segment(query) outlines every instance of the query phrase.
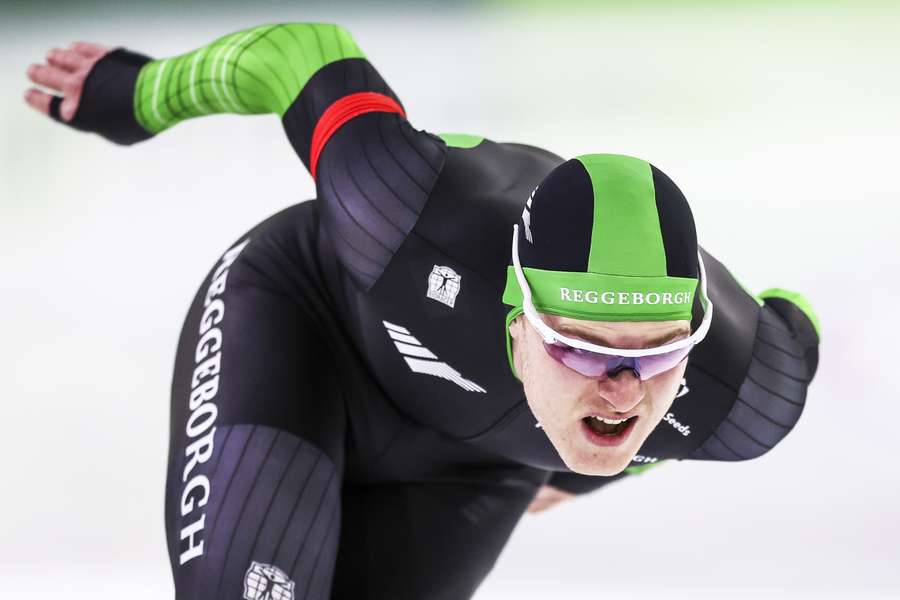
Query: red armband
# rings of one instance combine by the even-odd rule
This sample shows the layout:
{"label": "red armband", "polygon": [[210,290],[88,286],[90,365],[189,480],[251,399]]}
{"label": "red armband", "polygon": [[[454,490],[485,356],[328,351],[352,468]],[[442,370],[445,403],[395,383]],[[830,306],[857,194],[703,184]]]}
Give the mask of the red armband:
{"label": "red armband", "polygon": [[329,106],[318,120],[313,133],[310,148],[310,172],[315,180],[318,159],[321,152],[332,135],[344,124],[355,117],[370,112],[382,112],[397,113],[405,118],[405,113],[402,107],[393,99],[385,95],[373,92],[360,92],[345,96],[336,101]]}

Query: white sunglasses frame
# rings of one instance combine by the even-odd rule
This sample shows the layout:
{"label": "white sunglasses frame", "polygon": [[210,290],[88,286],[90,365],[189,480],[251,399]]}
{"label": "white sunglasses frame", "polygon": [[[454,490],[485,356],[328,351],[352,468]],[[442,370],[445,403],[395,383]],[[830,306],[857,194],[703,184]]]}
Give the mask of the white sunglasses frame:
{"label": "white sunglasses frame", "polygon": [[701,297],[705,305],[704,317],[698,329],[688,337],[655,348],[633,349],[612,348],[565,336],[551,328],[541,319],[533,305],[531,291],[521,266],[518,254],[518,224],[513,224],[512,257],[517,280],[523,296],[523,311],[530,324],[537,330],[548,344],[560,342],[574,348],[602,354],[608,354],[625,357],[638,357],[662,354],[698,344],[705,338],[711,325],[714,307],[707,294],[707,282],[705,266],[698,249]]}

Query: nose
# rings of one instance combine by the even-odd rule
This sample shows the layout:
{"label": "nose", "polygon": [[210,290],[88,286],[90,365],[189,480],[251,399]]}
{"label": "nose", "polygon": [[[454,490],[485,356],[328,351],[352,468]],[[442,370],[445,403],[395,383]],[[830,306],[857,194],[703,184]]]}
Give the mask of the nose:
{"label": "nose", "polygon": [[634,369],[624,366],[597,380],[598,391],[600,395],[612,409],[618,412],[625,413],[633,409],[644,398],[644,391],[641,385],[641,381],[637,373]]}

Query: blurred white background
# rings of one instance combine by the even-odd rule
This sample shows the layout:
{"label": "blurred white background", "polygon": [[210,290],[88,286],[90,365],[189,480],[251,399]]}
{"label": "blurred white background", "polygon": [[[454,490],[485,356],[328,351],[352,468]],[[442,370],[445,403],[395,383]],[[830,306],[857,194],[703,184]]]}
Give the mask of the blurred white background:
{"label": "blurred white background", "polygon": [[19,2],[0,6],[0,366],[2,501],[0,516],[0,595],[4,598],[172,598],[162,516],[170,374],[177,336],[191,297],[209,266],[241,231],[281,208],[313,196],[313,184],[283,137],[277,117],[214,117],[182,124],[151,142],[125,149],[53,124],[24,106],[25,68],[51,47],[81,39],[126,46],[158,57],[183,52],[234,30],[272,21],[330,21],[345,25],[401,98],[414,125],[433,131],[458,131],[541,145],[566,157],[585,152],[620,152],[644,157],[671,174],[693,205],[701,242],[754,291],[778,285],[807,294],[824,324],[820,367],[799,426],[770,455],[741,464],[680,461],[522,521],[476,599],[589,598],[900,598],[900,399],[895,388],[900,216],[897,169],[900,93],[900,5],[894,2],[694,2],[462,5],[208,2],[197,7],[89,3],[85,9]]}

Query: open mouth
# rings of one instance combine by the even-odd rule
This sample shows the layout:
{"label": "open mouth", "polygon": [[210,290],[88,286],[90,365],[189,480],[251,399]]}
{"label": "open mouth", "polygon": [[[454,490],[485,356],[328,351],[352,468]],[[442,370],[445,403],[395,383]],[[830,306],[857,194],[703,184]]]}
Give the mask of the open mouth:
{"label": "open mouth", "polygon": [[609,419],[597,416],[589,416],[582,419],[582,428],[589,440],[595,444],[603,446],[615,446],[620,444],[627,438],[639,416],[634,416],[623,419]]}

